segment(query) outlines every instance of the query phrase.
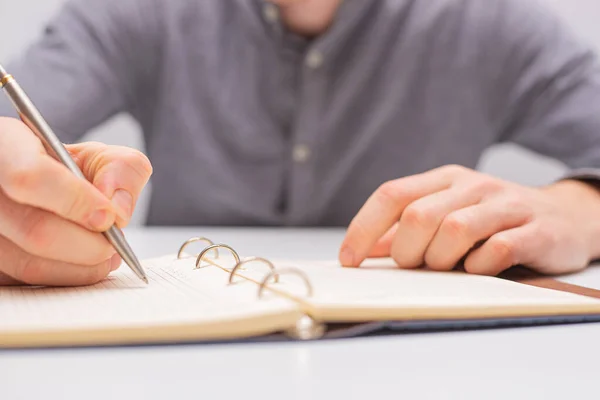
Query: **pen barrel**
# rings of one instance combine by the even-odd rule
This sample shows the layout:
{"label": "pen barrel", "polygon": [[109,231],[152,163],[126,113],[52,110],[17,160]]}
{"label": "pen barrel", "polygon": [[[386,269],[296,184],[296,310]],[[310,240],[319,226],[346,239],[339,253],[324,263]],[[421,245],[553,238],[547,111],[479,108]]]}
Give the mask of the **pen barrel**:
{"label": "pen barrel", "polygon": [[21,119],[38,137],[42,142],[48,153],[59,160],[77,176],[85,180],[85,177],[80,169],[73,160],[65,147],[60,141],[42,116],[38,109],[17,82],[13,79],[9,79],[4,85],[4,89],[19,114]]}

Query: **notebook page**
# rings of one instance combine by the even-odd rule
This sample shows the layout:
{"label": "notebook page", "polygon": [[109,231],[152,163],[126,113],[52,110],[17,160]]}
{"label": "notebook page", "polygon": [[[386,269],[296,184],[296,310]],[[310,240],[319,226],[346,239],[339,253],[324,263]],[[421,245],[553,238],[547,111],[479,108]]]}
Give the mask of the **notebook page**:
{"label": "notebook page", "polygon": [[[525,285],[493,277],[480,276],[458,272],[438,272],[427,270],[401,270],[389,259],[367,260],[363,267],[356,269],[344,268],[334,261],[272,260],[278,269],[296,268],[304,272],[311,284],[314,292],[312,298],[305,297],[308,293],[305,283],[295,274],[282,274],[279,283],[270,283],[270,287],[296,296],[315,308],[315,313],[323,313],[330,318],[336,318],[335,310],[344,310],[358,318],[377,317],[377,310],[387,310],[385,316],[421,317],[427,315],[431,317],[448,315],[445,311],[452,311],[456,314],[478,310],[482,316],[502,315],[506,311],[521,308],[528,313],[543,312],[544,309],[564,312],[596,309],[600,314],[600,300],[569,293]],[[258,266],[244,273],[261,282],[268,270]]]}
{"label": "notebook page", "polygon": [[294,302],[283,299],[258,300],[256,285],[248,282],[238,282],[232,286],[227,284],[227,272],[203,262],[201,269],[194,269],[194,259],[177,260],[174,255],[142,261],[151,284],[145,285],[128,268],[123,267],[98,284],[88,287],[64,288],[0,287],[0,343],[2,334],[11,332],[60,331],[79,329],[94,329],[148,327],[162,327],[172,325],[212,323],[221,321],[230,322],[236,319],[260,318],[294,312],[298,309]]}

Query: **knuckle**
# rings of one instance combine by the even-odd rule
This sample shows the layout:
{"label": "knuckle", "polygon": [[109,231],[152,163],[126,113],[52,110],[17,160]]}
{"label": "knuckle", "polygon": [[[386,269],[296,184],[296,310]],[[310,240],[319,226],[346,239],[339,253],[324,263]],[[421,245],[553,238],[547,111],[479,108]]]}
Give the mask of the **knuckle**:
{"label": "knuckle", "polygon": [[503,237],[496,237],[491,239],[490,240],[490,248],[493,255],[495,259],[505,260],[510,261],[516,260],[516,244],[512,241]]}
{"label": "knuckle", "polygon": [[[66,144],[65,146],[74,160],[82,167],[86,167],[86,163],[83,161],[89,158],[90,164],[96,161],[95,155],[99,153],[104,149],[108,147],[107,144],[96,141],[84,141],[86,142],[71,144]],[[83,173],[87,172],[84,168]]]}
{"label": "knuckle", "polygon": [[439,171],[450,176],[456,176],[470,172],[471,171],[467,168],[461,165],[457,164],[449,164],[443,166],[439,168]]}
{"label": "knuckle", "polygon": [[465,217],[457,213],[451,213],[445,217],[441,225],[441,230],[452,238],[461,238],[468,237],[469,233],[469,225]]}
{"label": "knuckle", "polygon": [[483,194],[488,193],[492,193],[497,192],[503,189],[504,185],[498,180],[488,177],[483,178],[475,180],[470,186],[470,190],[474,191],[474,192]]}
{"label": "knuckle", "polygon": [[76,144],[75,147],[78,147],[85,146],[85,148],[91,148],[97,150],[102,150],[107,148],[110,146],[105,143],[98,141],[92,140],[86,142],[82,144]]}
{"label": "knuckle", "polygon": [[88,142],[83,146],[78,149],[81,154],[82,152],[82,158],[86,160],[83,164],[84,168],[84,175],[91,176],[96,171],[100,168],[103,158],[103,153],[109,146],[105,144],[94,142]]}
{"label": "knuckle", "polygon": [[3,188],[8,195],[16,200],[21,200],[32,190],[37,186],[39,181],[38,166],[36,163],[23,163],[18,165],[13,166],[10,170],[6,171],[5,178],[2,183]]}
{"label": "knuckle", "polygon": [[436,217],[433,212],[422,207],[415,206],[413,205],[409,205],[402,214],[401,221],[405,224],[412,227],[421,226],[430,226],[435,224]]}
{"label": "knuckle", "polygon": [[527,200],[525,196],[518,193],[516,193],[511,195],[504,201],[506,209],[522,214],[524,218],[529,219],[534,213],[534,209],[531,202]]}
{"label": "knuckle", "polygon": [[505,198],[503,202],[506,208],[519,210],[523,209],[527,206],[527,202],[523,200],[525,199],[519,194],[511,194],[511,195]]}
{"label": "knuckle", "polygon": [[391,203],[393,204],[397,202],[399,198],[399,186],[398,181],[387,181],[381,185],[376,192],[379,201],[386,203]]}

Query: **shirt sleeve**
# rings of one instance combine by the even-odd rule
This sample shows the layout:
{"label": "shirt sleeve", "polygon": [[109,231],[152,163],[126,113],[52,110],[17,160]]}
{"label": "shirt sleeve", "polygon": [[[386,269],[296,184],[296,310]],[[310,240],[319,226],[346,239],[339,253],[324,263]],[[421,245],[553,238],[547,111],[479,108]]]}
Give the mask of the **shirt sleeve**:
{"label": "shirt sleeve", "polygon": [[[115,115],[123,112],[135,114],[148,87],[147,82],[151,79],[158,55],[156,36],[158,28],[155,11],[150,0],[141,5],[141,0],[71,0],[55,15],[35,42],[18,57],[4,66],[17,80],[56,132],[63,142],[76,141],[89,130]],[[0,116],[16,116],[14,109],[5,96],[0,96]]]}
{"label": "shirt sleeve", "polygon": [[489,100],[496,118],[500,142],[512,142],[538,153],[561,161],[569,167],[568,177],[600,178],[600,69],[594,51],[562,20],[549,8],[534,0],[502,0],[490,2],[489,19],[485,24],[482,57],[486,73],[485,80],[492,86],[489,92],[494,100]]}

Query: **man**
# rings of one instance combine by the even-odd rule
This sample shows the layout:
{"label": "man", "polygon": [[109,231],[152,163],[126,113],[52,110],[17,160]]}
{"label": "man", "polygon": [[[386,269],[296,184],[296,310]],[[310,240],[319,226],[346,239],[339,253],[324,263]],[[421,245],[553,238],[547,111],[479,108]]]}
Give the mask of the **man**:
{"label": "man", "polygon": [[[68,145],[90,182],[80,182],[44,152],[39,140],[14,118],[0,120],[0,268],[3,284],[77,285],[95,283],[121,263],[99,232],[116,222],[125,227],[142,189],[153,172],[153,193],[148,224],[192,225],[350,226],[340,249],[340,263],[357,267],[366,257],[391,255],[401,268],[427,267],[447,271],[463,261],[467,272],[493,275],[519,263],[549,274],[580,270],[600,254],[600,197],[593,185],[600,167],[600,76],[594,56],[543,8],[531,1],[515,0],[275,0],[164,1],[156,0],[73,0],[49,24],[43,36],[19,59],[7,65],[65,142],[72,143],[91,128],[119,112],[129,112],[142,126],[150,160],[133,150],[92,143]],[[573,169],[568,177],[541,188],[528,188],[480,174],[472,169],[487,146],[507,140],[563,161]],[[4,102],[0,114],[15,117],[11,108]]]}

